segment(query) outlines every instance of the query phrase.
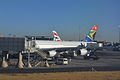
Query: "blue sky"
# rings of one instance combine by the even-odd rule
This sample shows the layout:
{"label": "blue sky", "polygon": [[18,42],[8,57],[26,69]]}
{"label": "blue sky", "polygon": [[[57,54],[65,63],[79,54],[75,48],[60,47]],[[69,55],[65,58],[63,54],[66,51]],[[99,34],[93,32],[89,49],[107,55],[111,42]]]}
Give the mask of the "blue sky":
{"label": "blue sky", "polygon": [[120,0],[0,0],[0,34],[2,35],[6,35],[11,34],[19,36],[30,35],[41,35],[52,36],[51,30],[56,30],[59,34],[63,40],[78,40],[79,38],[79,32],[82,40],[88,32],[94,24],[98,25],[99,27],[99,29],[96,35],[96,39],[99,40],[116,41],[114,42],[118,41],[118,25],[120,25]]}

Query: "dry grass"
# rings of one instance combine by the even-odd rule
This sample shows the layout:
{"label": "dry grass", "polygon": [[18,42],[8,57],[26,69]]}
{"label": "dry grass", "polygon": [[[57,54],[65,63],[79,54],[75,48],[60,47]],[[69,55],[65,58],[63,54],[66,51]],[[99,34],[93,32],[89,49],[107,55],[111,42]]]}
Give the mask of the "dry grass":
{"label": "dry grass", "polygon": [[0,80],[120,80],[120,71],[115,71],[117,72],[67,72],[53,73],[43,73],[29,74],[0,74]]}

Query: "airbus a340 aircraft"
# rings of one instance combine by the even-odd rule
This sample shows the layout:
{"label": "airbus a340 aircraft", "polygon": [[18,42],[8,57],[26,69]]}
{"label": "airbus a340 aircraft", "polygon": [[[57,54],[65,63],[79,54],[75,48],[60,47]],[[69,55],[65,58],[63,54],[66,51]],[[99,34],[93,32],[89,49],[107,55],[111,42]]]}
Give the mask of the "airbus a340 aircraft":
{"label": "airbus a340 aircraft", "polygon": [[98,30],[98,26],[96,25],[94,25],[90,32],[89,31],[89,35],[88,33],[86,37],[83,41],[62,41],[58,35],[55,31],[53,31],[54,37],[54,41],[50,41],[36,40],[35,39],[34,44],[36,48],[49,54],[50,57],[52,57],[56,55],[58,53],[56,52],[70,51],[71,50],[75,52],[75,51],[78,52],[78,51],[81,52],[81,55],[87,55],[88,53],[88,51],[85,47],[89,44],[94,44],[97,42],[94,42],[94,38],[97,30]]}

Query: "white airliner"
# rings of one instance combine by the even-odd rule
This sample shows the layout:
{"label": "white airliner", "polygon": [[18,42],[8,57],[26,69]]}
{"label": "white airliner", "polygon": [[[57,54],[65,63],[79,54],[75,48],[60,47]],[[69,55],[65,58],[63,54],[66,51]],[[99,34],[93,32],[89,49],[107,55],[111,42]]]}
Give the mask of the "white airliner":
{"label": "white airliner", "polygon": [[34,43],[35,48],[39,49],[47,53],[49,53],[49,56],[52,57],[56,55],[58,51],[60,52],[72,50],[73,51],[79,50],[81,53],[81,55],[86,55],[88,51],[86,49],[82,49],[90,43],[91,44],[92,43],[93,44],[97,42],[93,42],[94,40],[95,34],[98,29],[98,27],[99,26],[95,25],[94,26],[89,33],[90,34],[87,34],[86,38],[82,41],[62,41],[58,35],[55,31],[53,31],[55,36],[54,37],[54,41],[49,41],[39,40],[35,40]]}

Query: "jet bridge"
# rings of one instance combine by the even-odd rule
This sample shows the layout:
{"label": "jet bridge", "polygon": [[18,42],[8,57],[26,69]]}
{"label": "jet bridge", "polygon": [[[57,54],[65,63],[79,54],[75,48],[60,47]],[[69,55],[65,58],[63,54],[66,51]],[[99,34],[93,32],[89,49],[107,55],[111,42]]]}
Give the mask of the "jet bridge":
{"label": "jet bridge", "polygon": [[22,53],[21,55],[22,51],[25,51],[25,38],[19,37],[0,37],[0,50],[2,53],[1,52],[2,56],[2,67],[6,68],[7,66],[8,68],[8,64],[7,60],[9,59],[9,55],[10,53],[9,52],[13,51],[11,52],[15,52],[19,53],[18,67],[21,68],[23,67],[22,57]]}
{"label": "jet bridge", "polygon": [[12,51],[13,53],[16,52],[19,54],[18,65],[19,68],[23,68],[24,65],[22,61],[22,55],[23,53],[27,53],[36,52],[37,51],[40,56],[43,57],[44,60],[45,56],[41,55],[44,53],[42,53],[34,47],[33,42],[33,41],[28,39],[24,37],[0,37],[0,51],[1,53],[0,54],[2,54],[2,65],[1,63],[2,67],[6,68],[7,66],[8,68],[8,64],[7,60],[9,57],[10,52]]}
{"label": "jet bridge", "polygon": [[24,51],[25,49],[25,38],[15,37],[0,37],[0,51]]}

